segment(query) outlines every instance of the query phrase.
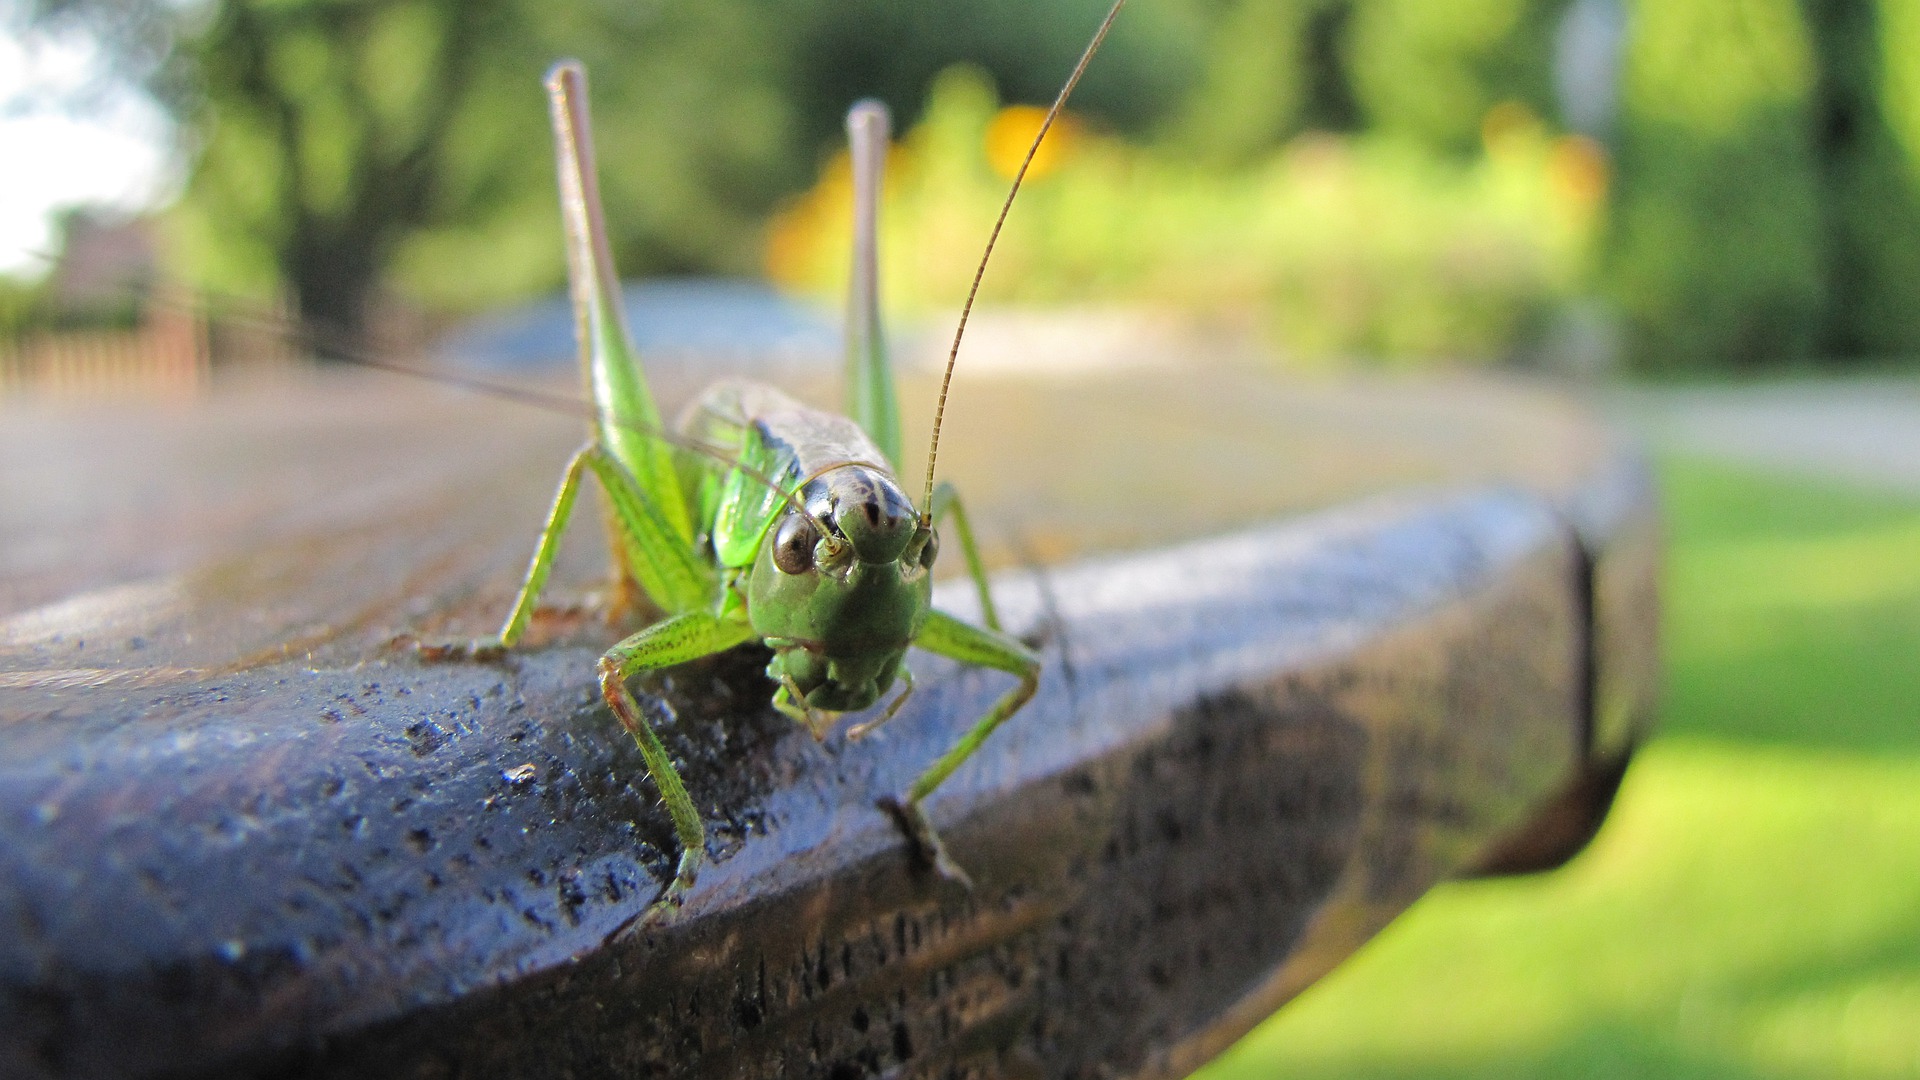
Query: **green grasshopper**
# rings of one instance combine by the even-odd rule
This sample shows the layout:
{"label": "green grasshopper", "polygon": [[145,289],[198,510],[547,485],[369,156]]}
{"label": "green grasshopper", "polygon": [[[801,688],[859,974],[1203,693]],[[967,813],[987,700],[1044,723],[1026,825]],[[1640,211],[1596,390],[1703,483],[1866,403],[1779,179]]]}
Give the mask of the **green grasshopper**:
{"label": "green grasshopper", "polygon": [[[905,687],[879,717],[848,730],[855,739],[892,718],[912,690],[909,646],[1015,676],[1019,680],[901,794],[880,799],[927,862],[943,877],[967,883],[925,813],[924,801],[1036,692],[1042,665],[1036,653],[1001,629],[967,516],[952,486],[933,482],[947,390],[943,381],[922,497],[916,506],[894,474],[901,454],[898,409],[882,338],[877,297],[877,205],[887,134],[884,107],[862,102],[848,116],[856,179],[855,259],[850,294],[846,374],[850,419],[807,407],[766,385],[730,380],[711,387],[685,412],[678,435],[667,435],[626,329],[599,196],[582,66],[564,61],[548,77],[577,337],[594,410],[591,440],[569,461],[513,608],[494,640],[422,650],[430,658],[496,658],[519,642],[529,624],[584,477],[591,472],[605,492],[614,560],[622,588],[642,593],[665,617],[608,648],[598,664],[600,687],[610,709],[635,740],[672,821],[681,850],[674,878],[652,910],[679,903],[703,864],[706,831],[677,771],[627,685],[629,679],[759,640],[771,649],[772,705],[823,739],[840,714],[871,708],[899,681]],[[951,523],[980,597],[985,627],[971,625],[931,607],[931,570],[940,546],[936,523]],[[1027,157],[1031,157],[1119,11],[1116,2],[1052,107]],[[986,248],[989,257],[1020,181],[1017,176]],[[946,368],[950,380],[959,342],[958,332]]]}

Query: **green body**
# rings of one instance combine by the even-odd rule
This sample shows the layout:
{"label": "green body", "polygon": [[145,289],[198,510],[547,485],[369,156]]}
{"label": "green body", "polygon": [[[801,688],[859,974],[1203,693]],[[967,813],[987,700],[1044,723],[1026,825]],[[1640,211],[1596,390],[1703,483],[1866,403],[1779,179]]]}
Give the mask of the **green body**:
{"label": "green body", "polygon": [[[549,76],[573,297],[586,381],[597,412],[591,440],[570,462],[513,610],[496,639],[463,649],[466,655],[492,655],[516,644],[529,622],[584,474],[593,472],[608,496],[608,524],[621,580],[644,594],[666,617],[611,647],[599,663],[606,702],[636,740],[676,828],[682,851],[675,879],[654,910],[676,904],[705,858],[702,818],[625,683],[634,674],[678,664],[758,638],[775,650],[768,668],[774,705],[823,737],[838,714],[872,707],[899,682],[906,688],[883,715],[849,732],[855,737],[890,717],[912,686],[905,659],[911,645],[1019,677],[958,744],[932,763],[906,792],[881,800],[928,861],[945,876],[966,879],[945,853],[920,804],[1002,722],[1033,696],[1041,665],[1029,648],[1000,632],[976,548],[957,499],[943,484],[928,507],[916,508],[893,474],[900,445],[897,408],[880,339],[873,244],[879,170],[886,139],[884,110],[863,102],[849,117],[856,162],[857,235],[848,363],[851,419],[803,406],[770,387],[746,382],[719,383],[685,413],[679,439],[662,438],[659,416],[624,324],[599,204],[581,68],[567,62]],[[973,626],[932,609],[930,571],[938,547],[935,520],[951,520],[982,600],[987,627]],[[690,454],[693,443],[719,452]]]}

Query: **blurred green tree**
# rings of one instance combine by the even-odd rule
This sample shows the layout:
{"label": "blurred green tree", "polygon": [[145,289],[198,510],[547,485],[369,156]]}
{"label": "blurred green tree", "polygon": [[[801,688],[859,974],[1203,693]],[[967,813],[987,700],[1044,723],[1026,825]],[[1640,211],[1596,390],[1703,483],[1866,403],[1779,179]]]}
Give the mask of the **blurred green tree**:
{"label": "blurred green tree", "polygon": [[456,146],[456,121],[491,64],[487,48],[511,25],[511,13],[502,3],[436,0],[374,5],[331,3],[270,4],[241,1],[216,6],[204,31],[187,39],[184,58],[193,65],[198,92],[188,114],[201,143],[182,215],[191,234],[198,275],[243,292],[277,281],[287,285],[305,329],[320,352],[361,347],[374,286],[408,233],[470,209],[446,174]]}
{"label": "blurred green tree", "polygon": [[361,348],[377,292],[388,286],[439,306],[471,307],[549,287],[564,274],[552,193],[550,140],[537,80],[555,57],[578,54],[594,68],[609,200],[622,204],[616,246],[624,264],[636,271],[753,266],[753,233],[773,200],[804,177],[776,29],[755,0],[708,0],[699,5],[541,4],[518,0],[231,0],[186,6],[169,0],[30,0],[33,20],[89,33],[175,113],[191,169],[184,197],[168,216],[176,272],[221,294],[288,297],[308,337],[322,352]]}
{"label": "blurred green tree", "polygon": [[1817,340],[1820,315],[1826,303],[1822,245],[1819,164],[1810,134],[1817,65],[1813,44],[1795,0],[1639,0],[1631,7],[1632,29],[1626,60],[1618,182],[1607,271],[1608,285],[1626,320],[1632,362],[1644,369],[1748,366],[1808,355]]}
{"label": "blurred green tree", "polygon": [[1261,161],[1269,152],[1304,130],[1352,131],[1360,121],[1346,61],[1347,32],[1354,10],[1353,0],[1226,0],[1195,7],[1195,17],[1208,27],[1206,65],[1179,113],[1167,141],[1194,152],[1209,165],[1235,167]]}
{"label": "blurred green tree", "polygon": [[1920,192],[1920,6],[1905,0],[1802,0],[1820,57],[1820,73],[1815,87],[1813,134],[1824,192],[1824,266],[1829,292],[1820,351],[1842,357],[1920,353]]}
{"label": "blurred green tree", "polygon": [[[896,0],[780,0],[768,8],[788,56],[791,90],[808,144],[816,151],[837,148],[843,140],[842,121],[848,104],[862,97],[880,98],[890,106],[899,131],[914,125],[924,112],[935,76],[959,63],[989,72],[1001,101],[1043,105],[1050,102],[1112,0],[953,0],[907,3]],[[1074,94],[1074,109],[1134,134],[1148,131],[1166,117],[1206,66],[1207,14],[1187,1],[1131,5],[1115,26]]]}
{"label": "blurred green tree", "polygon": [[580,54],[594,70],[597,111],[621,121],[602,125],[602,155],[609,199],[629,209],[614,218],[620,255],[633,271],[747,265],[752,257],[741,240],[780,188],[794,151],[775,56],[751,5],[741,0],[637,9],[545,6],[511,0],[221,0],[202,29],[183,37],[176,59],[197,93],[182,112],[199,142],[187,193],[175,218],[181,251],[195,277],[231,292],[284,287],[316,345],[360,348],[376,291],[391,277],[407,293],[445,305],[471,305],[531,291],[559,279],[562,263],[552,206],[549,140],[537,79],[554,55]]}
{"label": "blurred green tree", "polygon": [[1479,150],[1482,120],[1495,103],[1517,101],[1537,116],[1553,116],[1552,75],[1553,33],[1567,0],[1453,0],[1441,5],[1422,0],[1369,0],[1356,6],[1348,49],[1357,99],[1370,127],[1448,154],[1465,155]]}

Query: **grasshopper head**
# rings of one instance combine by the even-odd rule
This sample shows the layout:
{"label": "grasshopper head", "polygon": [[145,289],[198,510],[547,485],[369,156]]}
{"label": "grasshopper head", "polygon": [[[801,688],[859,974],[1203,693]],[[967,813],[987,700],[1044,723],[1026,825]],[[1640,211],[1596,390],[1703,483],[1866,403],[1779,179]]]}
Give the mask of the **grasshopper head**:
{"label": "grasshopper head", "polygon": [[769,529],[747,581],[748,613],[754,628],[776,651],[767,673],[778,682],[790,679],[811,707],[835,713],[871,706],[890,687],[931,603],[930,570],[937,545],[932,528],[922,525],[908,498],[893,479],[867,466],[848,465],[821,475],[803,492],[808,513],[788,512]]}

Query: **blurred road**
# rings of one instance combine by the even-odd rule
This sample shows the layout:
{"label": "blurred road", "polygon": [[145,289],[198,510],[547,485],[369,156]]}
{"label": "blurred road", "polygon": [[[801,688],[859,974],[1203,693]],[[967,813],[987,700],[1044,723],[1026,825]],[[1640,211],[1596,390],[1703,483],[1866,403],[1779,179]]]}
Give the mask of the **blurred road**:
{"label": "blurred road", "polygon": [[1920,379],[1875,376],[1871,378],[1793,380],[1754,385],[1675,388],[1638,388],[1608,392],[1602,400],[1604,411],[1624,427],[1640,435],[1657,451],[1723,459],[1920,494]]}

